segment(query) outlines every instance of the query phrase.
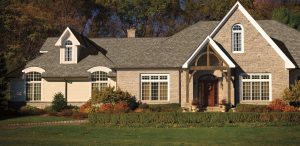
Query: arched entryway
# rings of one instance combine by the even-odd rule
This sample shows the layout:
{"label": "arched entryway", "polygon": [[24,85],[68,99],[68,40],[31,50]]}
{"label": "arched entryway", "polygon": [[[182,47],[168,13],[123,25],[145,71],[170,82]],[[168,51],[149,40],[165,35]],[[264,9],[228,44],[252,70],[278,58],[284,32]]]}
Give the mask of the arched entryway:
{"label": "arched entryway", "polygon": [[207,107],[213,107],[218,105],[218,78],[211,74],[207,74],[207,75],[200,76],[198,80],[198,87],[197,87],[199,92],[198,93],[198,97],[200,97],[199,102],[202,106]]}

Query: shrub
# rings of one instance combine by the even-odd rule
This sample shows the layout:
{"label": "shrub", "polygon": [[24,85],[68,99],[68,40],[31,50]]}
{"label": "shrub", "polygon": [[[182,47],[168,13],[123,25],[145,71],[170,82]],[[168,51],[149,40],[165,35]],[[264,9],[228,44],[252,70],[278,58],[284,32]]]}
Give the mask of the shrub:
{"label": "shrub", "polygon": [[283,93],[283,99],[288,102],[296,102],[294,103],[300,102],[300,81],[298,81],[294,86],[293,84],[290,88],[286,88]]}
{"label": "shrub", "polygon": [[110,103],[105,103],[100,106],[100,111],[103,112],[113,112],[114,110],[114,105]]}
{"label": "shrub", "polygon": [[57,114],[58,113],[54,110],[53,110],[52,106],[46,106],[44,109],[44,110],[48,115],[52,116],[56,116]]}
{"label": "shrub", "polygon": [[52,103],[52,109],[55,111],[59,112],[66,107],[67,107],[67,103],[62,93],[56,93],[54,96]]}
{"label": "shrub", "polygon": [[288,105],[284,107],[283,111],[286,112],[298,112],[299,111],[298,108],[297,108],[293,106]]}
{"label": "shrub", "polygon": [[272,111],[278,112],[282,112],[287,105],[282,99],[275,99],[268,105],[268,109],[270,109]]}
{"label": "shrub", "polygon": [[127,103],[125,102],[120,102],[114,105],[114,112],[120,113],[119,112],[123,113],[124,112],[128,112],[129,111],[129,107]]}
{"label": "shrub", "polygon": [[92,104],[101,104],[99,103],[107,104],[105,103],[113,104],[113,105],[118,103],[121,102],[127,102],[127,103],[131,110],[135,110],[133,109],[137,108],[138,104],[135,97],[130,94],[119,89],[115,90],[113,87],[109,87],[104,90],[100,92],[96,90],[92,93],[93,95],[91,99]]}
{"label": "shrub", "polygon": [[84,119],[88,117],[88,114],[86,113],[77,112],[73,112],[72,117],[72,118],[77,119]]}
{"label": "shrub", "polygon": [[62,116],[67,116],[68,117],[73,115],[73,110],[71,109],[64,109],[57,115]]}
{"label": "shrub", "polygon": [[170,104],[155,104],[149,105],[149,107],[150,111],[155,112],[178,112],[182,111],[180,104],[174,103]]}
{"label": "shrub", "polygon": [[266,105],[259,105],[243,104],[237,104],[236,109],[237,112],[267,112],[269,111]]}
{"label": "shrub", "polygon": [[163,112],[159,113],[155,113],[121,113],[117,114],[99,113],[90,114],[88,118],[91,124],[96,124],[102,126],[120,126],[151,127],[159,127],[163,126],[182,127],[212,126],[223,126],[226,124],[231,124],[235,125],[241,123],[267,123],[271,122],[276,123],[280,122],[285,124],[286,122],[298,124],[300,123],[300,113],[285,113],[281,112],[265,113],[208,113],[187,113],[171,112],[165,113]]}
{"label": "shrub", "polygon": [[149,105],[146,103],[141,103],[138,107],[138,108],[143,109],[149,109]]}
{"label": "shrub", "polygon": [[45,111],[36,107],[30,106],[31,105],[26,105],[21,107],[19,112],[21,113],[19,114],[26,115],[38,115],[46,113],[45,112]]}
{"label": "shrub", "polygon": [[92,105],[90,101],[89,101],[85,103],[81,106],[80,107],[79,112],[84,113],[89,113],[89,112],[92,107]]}

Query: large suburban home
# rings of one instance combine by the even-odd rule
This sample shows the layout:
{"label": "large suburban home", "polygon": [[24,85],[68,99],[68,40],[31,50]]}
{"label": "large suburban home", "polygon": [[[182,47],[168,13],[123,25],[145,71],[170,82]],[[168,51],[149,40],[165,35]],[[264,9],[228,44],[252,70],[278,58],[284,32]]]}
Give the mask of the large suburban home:
{"label": "large suburban home", "polygon": [[189,108],[192,104],[197,103],[202,107],[213,108],[218,108],[220,103],[225,102],[233,106],[238,103],[249,104],[267,104],[276,98],[282,98],[282,91],[300,78],[300,32],[276,21],[270,20],[255,20],[238,1],[221,21],[201,21],[169,37],[149,38],[135,38],[135,30],[128,30],[128,38],[88,38],[70,28],[66,28],[64,32],[59,37],[47,39],[40,50],[40,56],[28,62],[20,72],[20,76],[11,79],[11,101],[18,102],[25,102],[31,105],[42,107],[50,104],[55,93],[62,92],[70,104],[80,105],[88,100],[91,96],[93,89],[103,90],[105,87],[112,86],[130,93],[143,103],[154,104],[180,103],[182,107]]}

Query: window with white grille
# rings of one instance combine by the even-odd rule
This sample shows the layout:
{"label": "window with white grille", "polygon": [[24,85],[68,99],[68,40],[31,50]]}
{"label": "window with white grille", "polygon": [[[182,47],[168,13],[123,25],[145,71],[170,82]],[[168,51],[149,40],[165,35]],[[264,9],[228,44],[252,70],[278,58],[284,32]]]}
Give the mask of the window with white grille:
{"label": "window with white grille", "polygon": [[65,56],[66,57],[64,57],[66,62],[72,61],[72,41],[68,40],[65,42],[65,53],[64,51]]}
{"label": "window with white grille", "polygon": [[30,73],[26,73],[26,100],[31,101],[40,101],[41,99],[41,73],[35,72],[28,72]]}
{"label": "window with white grille", "polygon": [[141,98],[142,100],[157,101],[167,101],[169,98],[169,75],[167,74],[142,74],[141,77]]}
{"label": "window with white grille", "polygon": [[103,91],[107,86],[108,88],[108,80],[107,73],[102,71],[97,71],[93,72],[91,76],[92,80],[92,91],[96,90]]}
{"label": "window with white grille", "polygon": [[263,74],[256,73],[254,74],[244,74],[240,76],[241,90],[241,100],[244,101],[258,101],[256,100],[263,101],[267,101],[271,100],[271,96],[272,92],[271,87],[271,74],[261,73]]}
{"label": "window with white grille", "polygon": [[232,31],[232,49],[233,53],[243,53],[244,51],[244,35],[243,31],[244,32],[243,28],[241,24],[235,24],[234,26],[233,24]]}

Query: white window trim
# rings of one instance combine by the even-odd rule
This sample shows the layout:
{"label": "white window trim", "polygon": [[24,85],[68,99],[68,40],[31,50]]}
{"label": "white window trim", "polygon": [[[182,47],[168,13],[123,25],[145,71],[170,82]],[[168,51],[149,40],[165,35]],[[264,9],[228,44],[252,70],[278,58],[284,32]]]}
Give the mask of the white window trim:
{"label": "white window trim", "polygon": [[[239,86],[240,96],[240,101],[243,102],[259,102],[272,101],[272,74],[270,73],[244,73],[239,75],[239,82],[240,88]],[[265,81],[269,81],[269,100],[252,100],[252,91],[251,94],[251,100],[243,100],[243,80],[248,81],[258,81],[260,82]],[[245,75],[269,75],[269,79],[243,79],[244,74]],[[261,92],[260,93],[261,95]]]}
{"label": "white window trim", "polygon": [[[25,101],[28,102],[43,102],[43,98],[42,100],[43,94],[43,83],[42,72],[34,71],[29,71],[27,72],[25,72]],[[27,83],[29,84],[40,83],[41,89],[40,89],[41,91],[40,96],[41,94],[40,100],[33,100],[35,99],[31,100],[27,100]],[[37,72],[41,74],[41,81],[27,81],[26,78],[27,73],[31,73],[30,72]]]}
{"label": "white window trim", "polygon": [[[231,38],[232,52],[237,54],[240,53],[244,53],[244,27],[240,24],[234,24],[231,29],[232,33],[231,34]],[[234,48],[234,33],[241,33],[241,51],[235,51]],[[240,26],[242,30],[233,30],[233,27],[236,25]]]}
{"label": "white window trim", "polygon": [[[91,75],[93,72],[100,71],[108,73],[112,71],[111,69],[103,66],[95,66],[97,67],[93,67],[87,70],[87,73],[88,71]],[[110,78],[108,78],[107,85],[112,87],[116,87],[116,85],[115,81],[114,81]],[[90,92],[90,98],[92,95],[92,83],[94,83],[90,78],[90,82],[89,87],[90,85],[89,90],[90,90],[89,94]]]}
{"label": "white window trim", "polygon": [[[140,99],[143,103],[143,101],[146,102],[169,102],[170,100],[170,75],[168,74],[162,74],[164,73],[158,74],[152,74],[142,73],[144,74],[140,74]],[[150,100],[143,100],[142,97],[142,83],[145,82],[164,82],[167,81],[168,83],[168,93],[167,100],[160,100],[160,97],[158,97],[158,100],[151,100],[151,93],[149,99]],[[167,80],[157,81],[159,80],[151,80],[151,78],[148,80],[142,80],[143,75],[144,76],[167,76]],[[158,88],[158,96],[160,91]],[[151,92],[151,89],[148,91]]]}
{"label": "white window trim", "polygon": [[[91,82],[90,86],[91,84],[91,92],[93,92],[92,89],[92,84],[95,83],[101,84],[102,83],[106,83],[108,88],[110,86],[109,81],[109,79],[108,76],[106,81],[97,80],[99,81],[95,81],[91,80],[90,82]],[[108,72],[102,71],[95,71],[90,74],[97,72],[103,72],[107,74],[108,74]],[[100,90],[99,88],[98,90]],[[91,76],[92,76],[92,75],[91,74]],[[100,85],[99,86],[100,88]]]}
{"label": "white window trim", "polygon": [[[63,58],[63,62],[66,63],[73,63],[74,61],[73,62],[74,58],[73,55],[74,57],[73,53],[74,55],[74,48],[73,41],[68,39],[67,38],[64,42],[64,47]],[[67,61],[69,60],[66,60],[66,54],[67,50],[66,52],[67,48],[71,48],[71,60]],[[67,45],[66,43],[67,41],[71,41],[72,43],[72,45]]]}
{"label": "white window trim", "polygon": [[45,72],[45,70],[39,67],[29,67],[27,68],[22,70],[22,72],[26,74],[26,73],[33,72],[37,72],[43,74],[41,73]]}
{"label": "white window trim", "polygon": [[228,20],[237,9],[241,11],[242,13],[249,21],[254,27],[265,39],[278,54],[285,62],[285,68],[287,69],[296,68],[296,66],[292,62],[282,51],[275,43],[271,38],[260,26],[247,11],[240,3],[240,2],[237,1],[235,4],[225,16],[209,36],[213,38],[215,37],[215,36],[218,32]]}

